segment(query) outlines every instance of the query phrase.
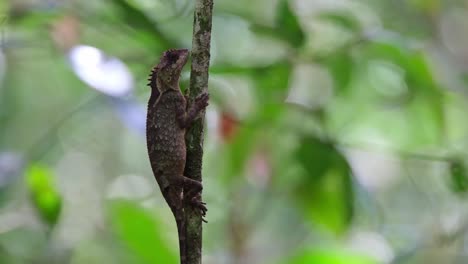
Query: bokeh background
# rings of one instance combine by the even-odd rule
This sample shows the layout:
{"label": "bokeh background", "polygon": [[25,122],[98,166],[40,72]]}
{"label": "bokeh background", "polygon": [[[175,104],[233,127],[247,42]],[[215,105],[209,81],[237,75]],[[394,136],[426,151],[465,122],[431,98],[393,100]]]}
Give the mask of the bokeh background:
{"label": "bokeh background", "polygon": [[[375,263],[412,264],[468,263],[467,151],[468,39],[468,0],[215,0],[209,89],[212,99],[207,111],[204,165],[204,198],[209,207],[204,233],[203,263],[258,263],[371,264]],[[89,264],[178,263],[178,250],[175,224],[152,175],[147,156],[144,131],[146,106],[150,91],[146,84],[147,74],[165,49],[191,47],[194,0],[2,0],[0,8],[0,264],[54,263]],[[186,66],[181,83],[183,90],[188,86],[189,70]]]}

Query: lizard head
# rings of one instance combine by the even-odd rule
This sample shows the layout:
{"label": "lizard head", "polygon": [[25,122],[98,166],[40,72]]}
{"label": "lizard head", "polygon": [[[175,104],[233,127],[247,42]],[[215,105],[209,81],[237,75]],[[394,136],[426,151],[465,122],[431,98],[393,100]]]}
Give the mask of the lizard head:
{"label": "lizard head", "polygon": [[152,69],[149,79],[150,83],[149,82],[150,87],[158,89],[161,93],[170,89],[179,89],[179,77],[182,70],[188,59],[189,55],[189,51],[186,49],[171,49],[164,52],[162,56],[158,65]]}

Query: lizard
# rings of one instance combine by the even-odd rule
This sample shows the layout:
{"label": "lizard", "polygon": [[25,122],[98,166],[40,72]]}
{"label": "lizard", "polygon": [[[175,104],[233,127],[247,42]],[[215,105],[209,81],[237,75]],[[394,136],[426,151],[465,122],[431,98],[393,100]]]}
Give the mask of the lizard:
{"label": "lizard", "polygon": [[185,135],[187,130],[198,117],[200,112],[204,111],[208,104],[209,95],[205,92],[199,95],[192,104],[188,106],[188,99],[180,92],[179,79],[182,69],[187,62],[190,52],[186,49],[171,49],[164,52],[158,64],[152,69],[148,79],[151,93],[148,103],[148,108],[146,124],[146,137],[148,154],[152,170],[163,196],[170,208],[176,221],[179,239],[180,263],[185,264],[186,259],[184,204],[188,204],[200,210],[201,215],[205,216],[207,210],[205,203],[201,201],[202,183],[189,178],[183,175],[186,161],[186,150]]}

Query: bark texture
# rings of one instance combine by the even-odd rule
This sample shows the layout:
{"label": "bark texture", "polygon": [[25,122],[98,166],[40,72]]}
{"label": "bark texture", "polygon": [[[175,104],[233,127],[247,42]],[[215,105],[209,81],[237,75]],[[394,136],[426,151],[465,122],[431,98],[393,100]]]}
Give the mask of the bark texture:
{"label": "bark texture", "polygon": [[[213,0],[196,0],[194,14],[192,49],[192,58],[190,82],[189,96],[189,100],[192,101],[200,94],[207,91],[208,86],[210,55],[210,49],[212,20]],[[188,132],[186,137],[187,155],[187,160],[184,174],[188,177],[198,181],[202,181],[202,171],[204,118],[205,114],[203,112],[203,116],[193,124],[192,128]],[[187,205],[185,209],[186,221],[187,264],[202,264],[202,219],[200,213],[195,209]]]}

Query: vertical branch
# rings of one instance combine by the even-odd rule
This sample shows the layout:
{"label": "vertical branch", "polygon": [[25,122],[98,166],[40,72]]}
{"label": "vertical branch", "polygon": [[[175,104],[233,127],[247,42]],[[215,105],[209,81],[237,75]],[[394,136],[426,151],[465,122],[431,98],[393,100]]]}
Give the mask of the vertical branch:
{"label": "vertical branch", "polygon": [[[208,74],[210,58],[210,47],[212,20],[213,0],[196,0],[195,7],[193,28],[191,73],[190,82],[189,97],[192,102],[198,95],[207,90],[208,82]],[[197,181],[202,181],[202,176],[201,171],[202,167],[203,147],[203,132],[204,114],[198,121],[197,120],[187,134],[186,142],[187,148],[187,158],[185,170],[185,175]],[[201,264],[202,240],[202,221],[200,213],[189,206],[185,206],[186,228],[186,248],[187,264]]]}

